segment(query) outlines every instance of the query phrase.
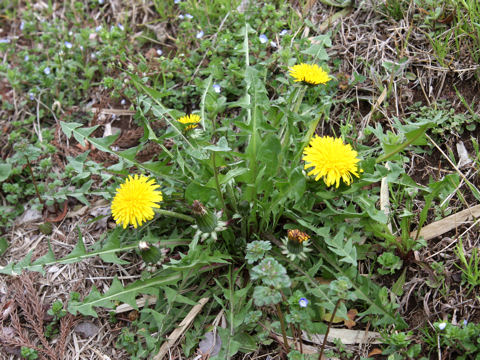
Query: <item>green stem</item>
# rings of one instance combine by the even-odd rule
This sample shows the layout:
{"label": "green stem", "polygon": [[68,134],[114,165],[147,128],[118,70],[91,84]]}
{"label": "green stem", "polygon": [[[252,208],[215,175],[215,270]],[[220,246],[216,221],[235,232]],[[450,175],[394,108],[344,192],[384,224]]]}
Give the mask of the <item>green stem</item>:
{"label": "green stem", "polygon": [[322,358],[324,350],[327,340],[330,329],[334,319],[335,315],[342,300],[340,297],[337,301],[334,309],[330,319],[328,325],[320,351],[319,355],[318,360],[322,360]]}
{"label": "green stem", "polygon": [[33,184],[36,192],[36,194],[40,202],[44,207],[45,205],[45,203],[40,194],[35,180],[31,165],[27,156],[25,156],[27,162],[27,166],[31,175],[32,181]]}
{"label": "green stem", "polygon": [[215,159],[216,153],[212,150],[211,157],[212,165],[214,172],[214,177],[218,196],[221,201],[223,209],[224,214],[228,217],[227,214],[227,210],[225,202],[220,187],[220,185],[218,177],[218,169],[216,165]]}
{"label": "green stem", "polygon": [[155,212],[158,214],[162,215],[176,218],[188,221],[189,222],[194,223],[195,221],[196,220],[192,217],[188,215],[183,214],[167,210],[159,209],[155,209]]}
{"label": "green stem", "polygon": [[281,327],[282,334],[285,350],[286,348],[287,354],[288,352],[288,348],[289,348],[287,336],[286,331],[285,323],[282,311],[279,304],[276,304],[277,315],[278,315]]}

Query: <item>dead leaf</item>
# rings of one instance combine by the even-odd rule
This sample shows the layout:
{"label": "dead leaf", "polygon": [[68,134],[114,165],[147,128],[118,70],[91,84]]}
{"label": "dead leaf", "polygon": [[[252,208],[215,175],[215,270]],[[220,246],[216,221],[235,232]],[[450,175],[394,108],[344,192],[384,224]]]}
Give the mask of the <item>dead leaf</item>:
{"label": "dead leaf", "polygon": [[212,331],[205,333],[205,337],[206,338],[201,341],[200,341],[198,350],[203,357],[209,356],[210,357],[216,356],[220,351],[222,343],[221,340],[220,336]]}
{"label": "dead leaf", "polygon": [[459,169],[471,163],[472,161],[465,147],[464,143],[461,141],[456,144],[457,151],[459,158],[459,160],[457,166]]}
{"label": "dead leaf", "polygon": [[348,318],[349,318],[348,320],[344,320],[344,325],[349,329],[350,329],[356,325],[356,323],[354,320],[357,314],[358,314],[358,310],[354,309],[350,309],[347,313]]}
{"label": "dead leaf", "polygon": [[370,352],[367,357],[375,356],[376,355],[380,355],[382,354],[382,350],[378,348],[375,348],[371,351]]}
{"label": "dead leaf", "polygon": [[85,321],[86,322],[81,322],[76,326],[74,330],[80,337],[85,338],[90,338],[98,334],[100,328],[98,326],[91,322]]}
{"label": "dead leaf", "polygon": [[42,219],[42,215],[40,211],[32,209],[28,209],[15,221],[19,225],[34,222],[41,221]]}

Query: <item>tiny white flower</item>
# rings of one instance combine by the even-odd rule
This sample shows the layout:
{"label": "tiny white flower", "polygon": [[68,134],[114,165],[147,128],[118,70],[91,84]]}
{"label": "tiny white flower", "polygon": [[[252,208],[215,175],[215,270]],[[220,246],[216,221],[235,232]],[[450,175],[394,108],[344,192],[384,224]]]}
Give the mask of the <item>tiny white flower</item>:
{"label": "tiny white flower", "polygon": [[271,47],[276,48],[277,48],[277,46],[276,42],[272,41],[270,43]]}
{"label": "tiny white flower", "polygon": [[441,330],[444,330],[445,329],[447,324],[444,322],[438,324],[438,328]]}
{"label": "tiny white flower", "polygon": [[67,41],[65,41],[65,43],[64,43],[66,48],[71,49],[73,46],[73,44]]}
{"label": "tiny white flower", "polygon": [[220,93],[221,91],[221,86],[218,84],[213,84],[212,86],[214,90],[216,93]]}
{"label": "tiny white flower", "polygon": [[183,20],[184,19],[184,15],[180,14],[178,16],[179,19]]}
{"label": "tiny white flower", "polygon": [[178,4],[182,1],[180,0],[174,0],[175,5],[176,4]]}
{"label": "tiny white flower", "polygon": [[29,59],[29,56],[27,55],[25,55],[24,60],[26,63]]}
{"label": "tiny white flower", "polygon": [[204,35],[204,33],[201,29],[201,31],[197,32],[196,37],[197,39],[201,39]]}
{"label": "tiny white flower", "polygon": [[111,31],[113,31],[114,27],[115,29],[114,25],[111,25],[110,30]]}
{"label": "tiny white flower", "polygon": [[104,4],[104,0],[98,0],[98,2],[101,6],[102,5]]}
{"label": "tiny white flower", "polygon": [[161,56],[163,53],[164,52],[160,49],[157,49],[156,52],[158,56]]}
{"label": "tiny white flower", "polygon": [[266,35],[265,34],[261,34],[259,37],[260,42],[263,44],[264,44],[269,41],[268,40],[268,39]]}
{"label": "tiny white flower", "polygon": [[125,99],[122,99],[121,101],[121,105],[125,105],[126,103]]}
{"label": "tiny white flower", "polygon": [[51,72],[50,68],[48,67],[47,66],[44,70],[44,73],[47,75],[49,75]]}
{"label": "tiny white flower", "polygon": [[278,34],[281,36],[283,36],[287,34],[288,32],[288,30],[284,29]]}
{"label": "tiny white flower", "polygon": [[118,25],[117,23],[118,28],[122,31],[124,31],[124,26],[123,25],[119,23]]}
{"label": "tiny white flower", "polygon": [[84,49],[84,48],[81,44],[79,47],[82,52]]}
{"label": "tiny white flower", "polygon": [[19,28],[22,32],[23,31],[25,24],[25,23],[26,22],[22,21]]}
{"label": "tiny white flower", "polygon": [[72,30],[71,32],[70,30],[68,33],[69,36],[72,36],[73,34]]}
{"label": "tiny white flower", "polygon": [[34,100],[35,98],[34,99],[34,95],[31,91],[29,94],[29,96],[30,100]]}
{"label": "tiny white flower", "polygon": [[100,25],[96,27],[95,30],[97,32],[99,32],[102,28],[102,26]]}
{"label": "tiny white flower", "polygon": [[96,53],[92,53],[91,56],[92,59],[95,59],[96,57]]}
{"label": "tiny white flower", "polygon": [[189,19],[193,19],[193,16],[191,14],[187,13],[186,15],[185,13],[185,18]]}

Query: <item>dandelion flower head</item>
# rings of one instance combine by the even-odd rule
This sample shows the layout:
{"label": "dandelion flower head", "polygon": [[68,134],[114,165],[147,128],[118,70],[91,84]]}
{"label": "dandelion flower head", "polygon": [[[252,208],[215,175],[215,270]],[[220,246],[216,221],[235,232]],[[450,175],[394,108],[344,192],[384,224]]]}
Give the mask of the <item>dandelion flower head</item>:
{"label": "dandelion flower head", "polygon": [[303,82],[314,85],[324,84],[331,80],[327,72],[320,67],[316,64],[308,64],[303,63],[292,66],[294,67],[289,68],[290,74],[295,80],[295,82]]}
{"label": "dandelion flower head", "polygon": [[312,168],[307,175],[314,175],[317,182],[322,176],[324,181],[327,186],[335,185],[338,189],[341,178],[345,184],[350,185],[353,180],[352,175],[359,177],[358,173],[361,172],[357,164],[359,161],[357,152],[352,148],[350,144],[344,144],[340,138],[335,138],[328,136],[322,137],[315,135],[311,140],[308,146],[303,151],[303,159],[306,163],[304,167],[306,169]]}
{"label": "dandelion flower head", "polygon": [[135,228],[142,225],[143,222],[150,220],[154,217],[154,212],[153,208],[158,208],[161,206],[156,203],[163,201],[163,197],[161,191],[156,191],[160,186],[156,184],[154,179],[147,178],[149,177],[136,175],[133,177],[130,175],[125,182],[116,189],[116,194],[112,202],[111,207],[112,214],[114,219],[117,224],[122,224],[125,229],[130,223]]}
{"label": "dandelion flower head", "polygon": [[287,235],[289,240],[292,241],[299,243],[301,243],[310,239],[310,236],[307,234],[297,229],[291,229],[287,231]]}
{"label": "dandelion flower head", "polygon": [[181,123],[186,127],[184,127],[184,131],[187,131],[196,128],[201,119],[199,115],[194,114],[190,114],[182,117],[177,120],[177,121]]}

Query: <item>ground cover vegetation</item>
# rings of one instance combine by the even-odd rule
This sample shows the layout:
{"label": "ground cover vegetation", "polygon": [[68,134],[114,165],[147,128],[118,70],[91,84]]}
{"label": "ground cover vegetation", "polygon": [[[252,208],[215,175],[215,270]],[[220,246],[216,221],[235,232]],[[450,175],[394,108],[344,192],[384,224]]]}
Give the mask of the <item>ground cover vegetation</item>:
{"label": "ground cover vegetation", "polygon": [[478,248],[479,182],[480,6],[476,0],[293,1],[175,0],[87,0],[71,2],[13,1],[0,3],[0,97],[0,201],[0,358],[9,359],[390,359],[474,359],[480,356],[480,257]]}

